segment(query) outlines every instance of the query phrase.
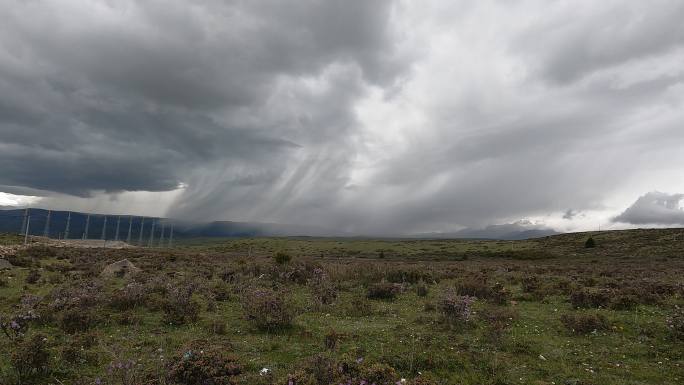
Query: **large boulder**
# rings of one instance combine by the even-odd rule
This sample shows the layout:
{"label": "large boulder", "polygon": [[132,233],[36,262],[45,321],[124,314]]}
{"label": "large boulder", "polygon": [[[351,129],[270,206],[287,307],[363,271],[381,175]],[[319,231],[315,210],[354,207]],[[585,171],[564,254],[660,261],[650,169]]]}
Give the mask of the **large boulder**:
{"label": "large boulder", "polygon": [[10,262],[4,259],[0,259],[0,270],[9,269],[11,269],[13,266]]}
{"label": "large boulder", "polygon": [[102,272],[100,276],[107,277],[129,277],[134,275],[142,271],[127,259],[119,261],[115,262],[106,266]]}

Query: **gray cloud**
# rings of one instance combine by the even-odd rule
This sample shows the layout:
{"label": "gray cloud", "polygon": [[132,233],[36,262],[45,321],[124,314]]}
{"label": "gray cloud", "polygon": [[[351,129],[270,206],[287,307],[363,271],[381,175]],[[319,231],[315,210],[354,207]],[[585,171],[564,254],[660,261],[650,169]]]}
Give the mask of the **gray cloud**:
{"label": "gray cloud", "polygon": [[564,213],[562,218],[567,220],[571,220],[576,217],[579,213],[571,209],[569,209]]}
{"label": "gray cloud", "polygon": [[684,198],[684,194],[670,194],[658,192],[649,192],[639,198],[621,214],[614,218],[614,222],[620,222],[638,225],[644,225],[648,224],[655,225],[680,225],[684,224],[684,209],[680,208],[680,203]]}
{"label": "gray cloud", "polygon": [[[124,1],[69,4],[22,2],[8,4],[1,32],[0,79],[2,83],[0,134],[2,138],[0,161],[4,166],[0,183],[85,196],[95,191],[166,191],[192,180],[191,174],[213,164],[229,165],[252,179],[273,177],[299,147],[346,136],[354,127],[348,104],[362,91],[358,82],[380,83],[392,79],[392,52],[385,29],[389,10],[388,1],[352,1],[342,5],[324,1],[287,3],[270,1],[189,3]],[[327,85],[341,88],[328,91],[328,123],[313,128],[308,105],[300,98],[315,98],[320,83],[335,81],[338,71],[353,73],[350,83]]]}
{"label": "gray cloud", "polygon": [[678,21],[684,17],[684,4],[666,0],[660,0],[649,4],[615,2],[609,1],[589,7],[568,3],[561,7],[565,20],[562,22],[552,17],[546,22],[535,24],[520,37],[518,48],[531,52],[541,68],[543,74],[553,81],[564,83],[570,83],[598,71],[642,58],[656,57],[673,49],[684,46],[684,25]]}
{"label": "gray cloud", "polygon": [[[127,1],[11,2],[3,6],[0,44],[0,191],[46,196],[51,208],[61,204],[105,211],[111,195],[133,200],[130,192],[166,192],[182,187],[167,215],[193,219],[282,222],[377,234],[404,234],[486,227],[494,223],[514,223],[522,218],[546,218],[562,227],[583,219],[582,214],[625,206],[611,197],[637,195],[653,189],[681,191],[676,177],[681,172],[684,111],[683,27],[684,6],[674,2],[637,3],[580,1],[480,2],[469,4],[436,0],[417,3],[397,0],[347,1]],[[72,196],[91,197],[78,205]],[[147,197],[130,207],[148,206]],[[125,201],[108,206],[122,211]]]}

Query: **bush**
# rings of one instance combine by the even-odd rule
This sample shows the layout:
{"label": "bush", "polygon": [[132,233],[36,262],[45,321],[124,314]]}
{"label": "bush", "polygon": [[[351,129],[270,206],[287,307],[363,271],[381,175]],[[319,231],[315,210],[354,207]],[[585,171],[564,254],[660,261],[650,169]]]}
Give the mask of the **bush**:
{"label": "bush", "polygon": [[28,284],[36,284],[39,280],[41,276],[39,271],[36,269],[31,269],[28,274],[25,281]]}
{"label": "bush", "polygon": [[169,288],[167,296],[162,304],[162,310],[164,313],[164,322],[176,325],[182,325],[191,322],[196,322],[198,318],[201,307],[198,301],[192,298],[195,288],[191,285],[185,285],[187,286]]}
{"label": "bush", "polygon": [[291,261],[291,256],[283,251],[279,251],[275,253],[274,259],[276,263],[282,265],[287,263]]}
{"label": "bush", "polygon": [[374,362],[366,362],[362,359],[344,359],[336,361],[322,354],[319,354],[304,361],[300,368],[293,373],[289,375],[285,383],[293,385],[343,384],[359,384],[394,385],[400,383],[398,380],[399,377],[394,368],[388,365]]}
{"label": "bush", "polygon": [[609,330],[609,325],[606,319],[602,314],[594,313],[569,313],[567,314],[563,314],[560,319],[564,326],[569,330],[576,334],[586,334],[596,331]]}
{"label": "bush", "polygon": [[88,330],[94,326],[99,320],[93,309],[88,309],[71,307],[63,310],[59,313],[58,318],[59,327],[67,333],[71,334]]}
{"label": "bush", "polygon": [[585,248],[592,248],[596,247],[596,243],[593,237],[589,237],[586,241],[585,244]]}
{"label": "bush", "polygon": [[680,309],[676,309],[678,310],[666,318],[667,326],[671,333],[672,337],[680,341],[684,341],[684,310]]}
{"label": "bush", "polygon": [[397,284],[387,283],[383,282],[370,285],[368,288],[366,297],[370,299],[394,300],[399,292],[401,291],[401,285]]}
{"label": "bush", "polygon": [[49,361],[50,355],[47,349],[47,339],[44,335],[36,334],[30,338],[20,341],[10,356],[10,361],[19,379],[20,383],[26,382],[32,379],[46,375],[49,370]]}
{"label": "bush", "polygon": [[42,259],[53,258],[57,256],[57,252],[56,248],[50,246],[44,245],[32,245],[18,252],[18,254],[23,257],[27,257],[31,258]]}
{"label": "bush", "polygon": [[463,324],[469,322],[472,314],[472,305],[474,301],[474,298],[470,296],[463,296],[459,295],[453,290],[448,290],[443,293],[439,299],[437,307],[441,314],[444,322],[452,325],[457,324]]}
{"label": "bush", "polygon": [[313,276],[309,281],[309,285],[314,299],[319,306],[333,304],[337,297],[337,289],[329,279],[326,273],[321,268],[316,268],[313,272]]}
{"label": "bush", "polygon": [[611,301],[611,293],[606,290],[595,290],[579,289],[571,292],[569,299],[572,305],[577,308],[599,308],[608,306]]}
{"label": "bush", "polygon": [[472,278],[466,279],[458,283],[456,287],[457,294],[464,296],[474,297],[486,300],[498,304],[505,304],[510,297],[510,293],[502,284],[497,282],[493,286],[489,286],[484,278],[479,277],[477,278]]}
{"label": "bush", "polygon": [[616,310],[631,310],[635,308],[639,301],[637,297],[633,295],[627,294],[619,294],[614,296],[609,305],[610,308]]}
{"label": "bush", "polygon": [[541,286],[539,278],[536,276],[527,276],[522,278],[521,287],[522,285],[522,291],[526,293],[531,293],[535,292],[540,289]]}
{"label": "bush", "polygon": [[145,288],[141,283],[131,282],[124,287],[114,292],[110,300],[110,306],[119,310],[129,310],[141,305],[142,305],[147,297],[147,293]]}
{"label": "bush", "polygon": [[242,301],[242,307],[246,318],[254,323],[259,329],[268,330],[286,328],[291,326],[294,312],[290,303],[285,299],[283,293],[277,293],[270,289],[265,289],[259,288],[247,291],[243,296]]}
{"label": "bush", "polygon": [[463,296],[467,296],[480,298],[484,299],[488,298],[491,294],[491,288],[487,284],[485,278],[481,277],[473,277],[464,279],[457,283],[456,288],[456,294]]}
{"label": "bush", "polygon": [[202,347],[197,344],[193,344],[196,345],[182,350],[177,356],[169,369],[169,377],[173,383],[177,383],[187,385],[232,385],[237,383],[237,377],[242,373],[243,369],[236,355],[225,353],[223,349],[210,347]]}

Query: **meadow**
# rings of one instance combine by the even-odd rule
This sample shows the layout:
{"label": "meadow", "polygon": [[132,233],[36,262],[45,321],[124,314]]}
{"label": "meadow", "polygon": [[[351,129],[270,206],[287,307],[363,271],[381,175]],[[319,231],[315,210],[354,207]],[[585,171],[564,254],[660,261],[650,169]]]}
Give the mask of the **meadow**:
{"label": "meadow", "polygon": [[[526,241],[280,238],[178,240],[174,248],[85,249],[45,245],[38,240],[3,257],[15,266],[0,271],[0,384],[187,384],[192,385],[259,384],[305,385],[318,384],[380,385],[385,384],[539,385],[684,384],[684,231],[675,229],[568,234]],[[23,238],[3,234],[0,245],[18,245]],[[117,270],[106,266],[125,259],[133,264]],[[585,247],[590,236],[596,247]]]}

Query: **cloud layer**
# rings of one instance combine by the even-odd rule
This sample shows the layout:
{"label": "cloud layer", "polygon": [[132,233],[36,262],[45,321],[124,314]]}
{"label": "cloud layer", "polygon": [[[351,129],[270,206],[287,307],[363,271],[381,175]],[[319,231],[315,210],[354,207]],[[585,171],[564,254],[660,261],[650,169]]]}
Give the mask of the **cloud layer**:
{"label": "cloud layer", "polygon": [[88,206],[75,203],[73,196],[88,198],[106,212],[110,200],[118,210],[137,192],[166,192],[168,215],[192,219],[280,222],[323,226],[343,231],[390,234],[457,230],[536,217],[569,228],[589,212],[615,210],[646,190],[684,191],[681,175],[684,110],[684,6],[677,2],[565,1],[481,2],[361,0],[338,2],[319,0],[295,1],[68,1],[54,2],[4,2],[0,36],[0,191],[49,196],[50,205]]}
{"label": "cloud layer", "polygon": [[622,213],[615,218],[614,221],[638,225],[684,225],[684,210],[679,203],[684,199],[684,194],[670,194],[658,192],[650,192],[642,196]]}

